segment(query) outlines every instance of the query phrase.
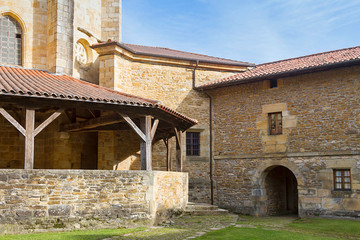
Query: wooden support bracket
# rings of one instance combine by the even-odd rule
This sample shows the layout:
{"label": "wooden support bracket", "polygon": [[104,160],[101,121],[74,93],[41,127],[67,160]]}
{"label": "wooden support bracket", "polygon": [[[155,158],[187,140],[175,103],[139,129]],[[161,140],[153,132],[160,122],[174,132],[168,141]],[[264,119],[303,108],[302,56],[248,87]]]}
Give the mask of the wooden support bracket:
{"label": "wooden support bracket", "polygon": [[21,124],[16,121],[4,108],[0,108],[0,113],[21,133],[25,136],[25,152],[24,165],[24,169],[33,169],[34,165],[34,137],[38,134],[47,126],[52,122],[61,114],[63,110],[58,110],[42,123],[35,129],[35,109],[26,109],[26,117],[25,128],[21,126]]}

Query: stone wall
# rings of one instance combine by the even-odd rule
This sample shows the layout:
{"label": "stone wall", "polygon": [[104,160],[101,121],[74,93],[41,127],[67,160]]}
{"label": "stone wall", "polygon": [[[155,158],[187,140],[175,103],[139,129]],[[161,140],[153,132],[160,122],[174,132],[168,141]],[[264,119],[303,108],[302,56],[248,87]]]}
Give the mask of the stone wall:
{"label": "stone wall", "polygon": [[[100,76],[99,83],[103,86],[127,93],[147,98],[159,100],[163,104],[172,108],[175,110],[198,120],[198,124],[188,130],[200,132],[200,156],[186,156],[184,147],[184,167],[186,172],[189,172],[189,185],[190,189],[189,196],[191,201],[210,203],[210,167],[209,144],[210,140],[209,131],[209,99],[205,93],[197,91],[193,89],[193,78],[195,63],[187,63],[186,67],[182,61],[168,59],[169,64],[158,64],[150,62],[146,59],[139,61],[132,60],[120,54],[102,54],[102,49],[96,49],[100,54]],[[139,153],[133,149],[139,149],[139,140],[131,138],[128,142],[129,135],[122,132],[112,137],[116,139],[113,144],[121,143],[112,148],[113,151],[130,152],[127,157],[123,155],[119,158],[114,158],[112,165],[110,160],[106,160],[108,164],[107,169],[111,169],[115,168],[126,169],[130,166],[136,166],[140,167],[139,160],[140,162]],[[196,86],[212,80],[232,75],[234,72],[209,69],[200,66],[195,72]],[[153,145],[153,169],[160,170],[166,170],[166,149],[163,142],[159,141]],[[116,153],[111,154],[107,152],[99,155],[99,161],[103,161],[100,157],[111,156],[115,157]],[[173,138],[173,145],[172,153],[175,154],[175,142]],[[104,139],[108,137],[110,133],[104,133]],[[184,134],[182,138],[184,146],[186,139]],[[100,144],[105,141],[99,138]],[[173,169],[174,171],[176,166],[174,161]],[[105,148],[111,148],[108,144]],[[167,60],[163,57],[162,62]]]}
{"label": "stone wall", "polygon": [[[268,81],[264,81],[223,88],[209,92],[214,98],[215,155],[218,156],[284,152],[305,152],[351,150],[360,150],[360,127],[359,123],[360,117],[360,96],[359,92],[360,82],[360,67],[350,67],[280,79],[278,79],[278,88],[269,89]],[[283,135],[268,135],[267,112],[282,112],[283,118]]]}
{"label": "stone wall", "polygon": [[[359,217],[360,201],[360,131],[360,91],[360,67],[349,67],[278,79],[278,87],[270,89],[268,81],[262,81],[208,91],[214,97],[214,131],[216,198],[218,205],[245,214],[263,215],[268,214],[271,194],[266,192],[266,177],[272,167],[283,166],[287,168],[295,175],[298,186],[299,203],[298,207],[300,216],[313,215],[334,215]],[[333,169],[350,169],[352,182],[351,191],[334,191]],[[269,135],[268,113],[281,111],[283,118],[283,132],[279,135]]]}
{"label": "stone wall", "polygon": [[[317,215],[330,215],[360,217],[360,154],[348,154],[333,156],[324,153],[315,155],[316,154],[285,156],[250,156],[242,158],[217,158],[215,166],[216,170],[215,174],[217,194],[216,203],[221,207],[243,214],[266,215],[270,206],[271,200],[266,192],[266,184],[265,180],[268,173],[268,169],[274,166],[283,166],[287,168],[295,175],[298,186],[298,193],[299,201],[298,208],[300,216]],[[352,187],[351,191],[339,191],[333,189],[333,168],[347,168],[351,169],[352,181]]]}
{"label": "stone wall", "polygon": [[154,224],[174,213],[183,211],[187,201],[187,173],[134,171],[104,171],[82,170],[0,170],[0,233],[6,234],[47,229],[72,229],[91,228],[120,227],[138,225],[149,225]]}

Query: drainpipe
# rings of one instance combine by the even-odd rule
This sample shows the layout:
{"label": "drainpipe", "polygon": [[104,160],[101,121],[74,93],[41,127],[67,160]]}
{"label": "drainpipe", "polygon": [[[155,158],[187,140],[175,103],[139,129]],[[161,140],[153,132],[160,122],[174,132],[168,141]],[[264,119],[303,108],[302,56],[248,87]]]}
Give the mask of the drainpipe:
{"label": "drainpipe", "polygon": [[[211,202],[212,206],[214,203],[214,199],[213,182],[213,160],[212,162],[213,156],[213,133],[212,128],[213,130],[212,111],[212,97],[206,92],[202,90],[202,92],[206,94],[209,99],[209,121],[210,141],[210,149],[209,153],[210,157],[210,163],[209,161],[210,167],[210,188]],[[196,87],[196,70],[198,66],[199,62],[199,60],[197,60],[196,63],[196,65],[193,71],[193,81],[192,86],[193,84],[193,89],[198,91]]]}

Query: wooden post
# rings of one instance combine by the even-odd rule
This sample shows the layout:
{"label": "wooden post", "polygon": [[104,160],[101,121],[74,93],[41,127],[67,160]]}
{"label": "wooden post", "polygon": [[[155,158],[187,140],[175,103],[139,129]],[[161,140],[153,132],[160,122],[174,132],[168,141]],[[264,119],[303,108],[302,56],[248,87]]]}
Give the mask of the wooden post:
{"label": "wooden post", "polygon": [[144,134],[145,136],[145,142],[142,138],[141,141],[140,146],[141,154],[141,170],[152,170],[152,144],[151,125],[151,121],[152,117],[150,116],[144,116],[146,117],[140,119],[140,128]]}
{"label": "wooden post", "polygon": [[167,171],[171,171],[172,169],[172,161],[171,156],[172,142],[171,138],[164,138],[163,140],[166,147],[167,153],[167,158],[166,156],[167,164]]}
{"label": "wooden post", "polygon": [[175,131],[176,141],[176,168],[178,172],[182,172],[183,170],[183,156],[182,145],[182,135],[181,131],[180,131],[175,128],[174,131]]}
{"label": "wooden post", "polygon": [[25,156],[24,169],[33,169],[34,163],[34,136],[35,116],[35,110],[33,109],[26,109],[26,124],[25,131],[26,129],[25,138]]}

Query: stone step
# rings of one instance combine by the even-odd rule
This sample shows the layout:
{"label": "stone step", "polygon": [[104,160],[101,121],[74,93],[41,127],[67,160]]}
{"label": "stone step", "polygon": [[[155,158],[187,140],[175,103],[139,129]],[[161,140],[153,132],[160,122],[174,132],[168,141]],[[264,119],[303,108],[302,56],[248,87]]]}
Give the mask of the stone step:
{"label": "stone step", "polygon": [[202,204],[198,204],[190,203],[192,204],[187,204],[186,208],[184,209],[187,210],[191,211],[198,210],[217,210],[218,208],[218,207],[214,205],[206,204],[200,203]]}
{"label": "stone step", "polygon": [[217,206],[209,204],[201,203],[195,203],[189,202],[186,207],[185,210],[185,214],[190,215],[215,215],[228,214],[228,211],[223,209],[219,209]]}
{"label": "stone step", "polygon": [[188,215],[200,216],[203,215],[224,215],[229,213],[228,210],[222,209],[218,209],[216,210],[197,210],[193,211],[185,210],[185,212],[184,213]]}

